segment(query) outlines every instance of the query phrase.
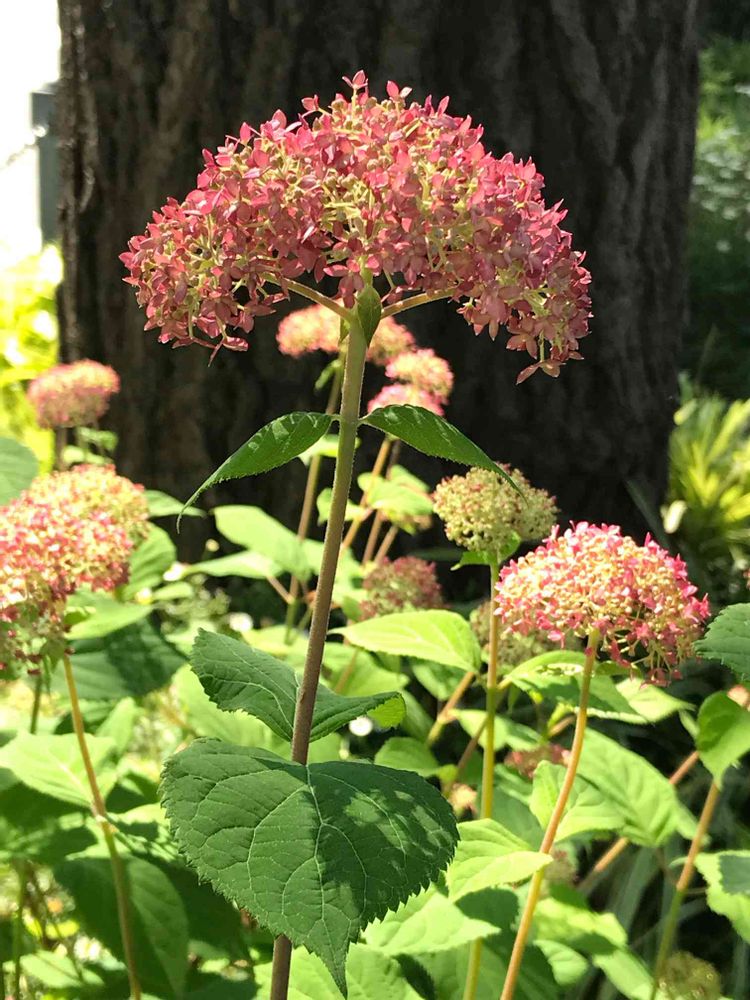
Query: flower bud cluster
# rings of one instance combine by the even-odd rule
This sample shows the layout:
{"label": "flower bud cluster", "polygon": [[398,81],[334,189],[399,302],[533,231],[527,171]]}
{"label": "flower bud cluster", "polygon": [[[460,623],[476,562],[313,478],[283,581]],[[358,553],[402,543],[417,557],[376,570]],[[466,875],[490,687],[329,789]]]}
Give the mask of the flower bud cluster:
{"label": "flower bud cluster", "polygon": [[709,612],[708,600],[696,597],[696,588],[688,579],[685,562],[662,549],[649,536],[641,546],[614,526],[596,526],[581,522],[560,534],[556,528],[545,543],[502,569],[496,591],[496,612],[507,629],[524,634],[541,630],[554,642],[564,643],[568,631],[584,639],[596,631],[601,637],[603,651],[618,664],[639,666],[648,680],[664,684],[670,670],[689,657]]}
{"label": "flower bud cluster", "polygon": [[521,541],[537,540],[546,536],[554,526],[558,513],[554,498],[545,491],[533,487],[519,470],[502,465],[517,487],[517,491],[504,479],[490,470],[472,468],[466,475],[448,477],[437,485],[434,495],[435,512],[443,520],[446,534],[449,539],[469,551],[486,553],[498,560]]}
{"label": "flower bud cluster", "polygon": [[367,595],[360,608],[362,620],[397,612],[439,608],[444,606],[442,591],[436,573],[435,564],[415,557],[407,556],[392,561],[385,559],[374,567],[364,578],[363,587]]}
{"label": "flower bud cluster", "polygon": [[142,538],[146,527],[146,506],[142,490],[105,467],[85,467],[35,480],[30,489],[2,509],[0,520],[0,670],[7,671],[22,661],[35,665],[45,656],[54,657],[65,648],[63,618],[67,596],[82,588],[110,591],[127,580],[129,556],[136,542]]}
{"label": "flower bud cluster", "polygon": [[84,427],[92,425],[106,413],[111,396],[120,390],[120,381],[116,372],[110,367],[91,360],[85,360],[75,363],[58,365],[41,374],[31,382],[28,391],[28,399],[35,411],[38,424],[44,428]]}
{"label": "flower bud cluster", "polygon": [[215,153],[204,151],[205,166],[194,188],[181,203],[171,198],[122,257],[147,318],[146,328],[161,328],[160,341],[245,350],[256,316],[272,313],[278,301],[289,296],[289,282],[309,273],[317,283],[329,276],[338,282],[337,295],[349,309],[368,280],[380,284],[385,307],[413,294],[454,299],[476,334],[487,328],[493,340],[502,326],[508,331],[507,348],[527,352],[534,362],[519,374],[520,381],[539,369],[555,377],[566,360],[578,357],[578,341],[588,333],[590,276],[561,223],[565,215],[558,204],[546,207],[541,194],[543,179],[531,161],[516,161],[510,153],[497,159],[482,143],[482,129],[467,119],[447,114],[448,100],[406,103],[409,91],[389,82],[385,101],[370,96],[366,75],[359,71],[349,83],[351,96],[337,95],[329,108],[322,108],[317,97],[303,99],[304,114],[291,124],[280,110],[257,130],[246,124]]}

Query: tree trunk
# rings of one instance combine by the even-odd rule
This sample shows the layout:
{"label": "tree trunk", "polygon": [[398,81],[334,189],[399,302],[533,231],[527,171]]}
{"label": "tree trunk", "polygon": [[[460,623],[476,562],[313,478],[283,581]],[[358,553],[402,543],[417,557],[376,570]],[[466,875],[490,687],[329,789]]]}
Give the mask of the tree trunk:
{"label": "tree trunk", "polygon": [[[639,524],[626,487],[636,477],[657,502],[663,484],[685,302],[684,246],[697,90],[696,10],[694,0],[463,0],[375,0],[369,2],[278,0],[139,0],[59,0],[63,47],[59,118],[61,141],[63,251],[65,260],[63,347],[66,358],[93,357],[114,365],[124,386],[110,421],[120,435],[119,464],[127,475],[185,498],[219,462],[268,419],[292,408],[314,408],[310,375],[320,364],[281,358],[274,347],[275,318],[259,324],[247,354],[222,353],[211,366],[199,348],[170,352],[142,329],[143,319],[117,256],[170,194],[180,198],[193,186],[204,146],[214,148],[244,120],[258,124],[279,107],[294,115],[303,96],[317,92],[327,102],[345,75],[364,67],[377,94],[389,78],[413,86],[416,97],[451,95],[451,109],[484,124],[489,148],[532,157],[546,176],[548,201],[565,198],[575,246],[588,251],[595,316],[591,336],[582,343],[585,361],[568,364],[557,381],[540,374],[518,388],[513,384],[523,359],[484,335],[476,339],[451,305],[439,304],[407,314],[419,340],[451,359],[458,379],[448,416],[497,458],[519,465],[534,482],[555,491],[567,516]],[[301,465],[258,482],[232,484],[230,496],[272,504],[282,519],[297,509]],[[442,473],[437,464],[422,467],[434,478]]]}

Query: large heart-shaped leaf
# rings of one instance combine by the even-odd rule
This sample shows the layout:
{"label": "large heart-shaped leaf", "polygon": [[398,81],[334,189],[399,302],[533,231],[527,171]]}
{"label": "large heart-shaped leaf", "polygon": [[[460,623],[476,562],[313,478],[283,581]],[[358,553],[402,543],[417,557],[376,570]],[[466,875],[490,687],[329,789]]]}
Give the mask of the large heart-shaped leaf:
{"label": "large heart-shaped leaf", "polygon": [[516,488],[512,480],[503,469],[489,458],[486,453],[445,419],[421,407],[407,404],[378,407],[361,420],[362,424],[374,427],[391,436],[399,439],[422,453],[468,466],[482,468],[495,472]]}
{"label": "large heart-shaped leaf", "polygon": [[212,473],[186,502],[185,507],[190,506],[205,490],[222,481],[260,474],[283,465],[304,452],[326,434],[332,422],[332,416],[327,414],[300,412],[293,412],[273,420],[258,431]]}
{"label": "large heart-shaped leaf", "polygon": [[[586,833],[608,830],[618,830],[624,821],[620,810],[595,787],[579,777],[575,780],[555,838],[560,841]],[[529,806],[541,825],[546,829],[559,797],[565,774],[565,768],[543,760],[535,770]]]}
{"label": "large heart-shaped leaf", "polygon": [[[227,711],[243,711],[258,718],[280,737],[291,741],[300,676],[288,665],[267,653],[227,636],[200,630],[192,651],[192,666],[209,698],[221,709]],[[396,726],[404,716],[404,700],[398,692],[390,692],[361,697],[339,696],[322,685],[318,689],[310,739],[316,740],[342,727],[354,719],[369,714],[383,727]]]}
{"label": "large heart-shaped leaf", "polygon": [[750,680],[750,604],[736,604],[723,609],[710,625],[702,639],[698,640],[695,645],[696,652],[703,657],[717,660],[729,667],[744,681]]}
{"label": "large heart-shaped leaf", "polygon": [[441,664],[466,671],[479,669],[481,653],[480,647],[468,622],[455,612],[443,610],[424,610],[396,613],[370,619],[336,630],[353,644],[371,651],[394,654]]}
{"label": "large heart-shaped leaf", "polygon": [[268,559],[274,573],[283,570],[306,580],[317,571],[323,544],[312,540],[302,541],[290,530],[260,508],[246,505],[227,505],[213,509],[217,530],[228,540]]}
{"label": "large heart-shaped leaf", "polygon": [[163,780],[163,802],[179,845],[200,876],[211,881],[215,888],[246,909],[275,934],[283,934],[323,959],[343,994],[346,990],[344,967],[348,946],[369,921],[380,917],[436,878],[451,858],[458,837],[453,812],[437,790],[416,775],[367,764],[339,761],[305,766],[287,762],[267,751],[243,748],[211,740],[199,740],[167,762]]}

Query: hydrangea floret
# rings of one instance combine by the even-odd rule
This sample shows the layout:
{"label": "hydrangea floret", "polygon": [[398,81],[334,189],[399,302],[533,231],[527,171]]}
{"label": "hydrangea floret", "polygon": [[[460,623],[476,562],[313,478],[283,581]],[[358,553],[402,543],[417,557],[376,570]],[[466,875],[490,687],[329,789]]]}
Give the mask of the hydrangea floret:
{"label": "hydrangea floret", "polygon": [[142,490],[105,467],[86,467],[37,479],[27,491],[2,509],[0,520],[0,670],[6,671],[21,663],[38,664],[42,658],[58,655],[65,647],[63,620],[66,598],[80,588],[109,591],[127,581],[129,556],[135,544],[143,537],[146,523],[146,505]]}
{"label": "hydrangea floret", "polygon": [[443,520],[446,534],[449,539],[469,551],[490,554],[492,558],[502,558],[522,541],[535,541],[545,537],[552,529],[559,513],[554,500],[545,490],[534,488],[520,471],[507,465],[501,465],[519,489],[514,489],[509,482],[490,470],[472,468],[466,475],[448,477],[437,485],[434,495],[435,512]]}
{"label": "hydrangea floret", "polygon": [[[532,658],[549,651],[556,647],[543,632],[535,631],[525,634],[504,631],[498,637],[497,662],[506,668],[517,666]],[[490,619],[492,608],[492,602],[488,600],[483,602],[471,611],[469,618],[470,625],[484,653],[488,654],[490,637]]]}
{"label": "hydrangea floret", "polygon": [[400,354],[388,363],[386,370],[387,377],[395,381],[411,385],[429,394],[441,403],[447,402],[453,387],[454,379],[453,373],[447,360],[435,354],[434,350],[428,348]]}
{"label": "hydrangea floret", "polygon": [[579,357],[579,340],[588,333],[590,276],[562,224],[565,214],[558,204],[547,207],[542,197],[543,178],[532,162],[490,154],[482,143],[483,128],[448,112],[448,99],[407,102],[410,90],[389,82],[385,101],[370,95],[366,75],[359,71],[349,83],[351,95],[338,94],[328,109],[314,96],[303,100],[303,115],[290,123],[280,110],[257,130],[245,124],[215,152],[204,151],[205,166],[194,188],[181,203],[171,198],[141,235],[133,237],[122,259],[147,315],[146,329],[161,328],[160,341],[245,350],[257,315],[269,314],[291,290],[306,292],[295,280],[309,273],[317,283],[326,277],[336,279],[338,298],[350,309],[358,292],[370,281],[381,282],[386,315],[436,298],[453,298],[476,334],[487,328],[493,340],[502,326],[508,330],[507,348],[527,352],[533,361],[519,376],[520,381],[539,369],[555,377],[566,360]]}
{"label": "hydrangea floret", "polygon": [[112,368],[92,360],[83,360],[75,363],[57,365],[36,377],[29,385],[27,396],[35,412],[38,424],[45,429],[91,426],[107,412],[111,396],[120,391],[119,375]]}
{"label": "hydrangea floret", "polygon": [[615,526],[597,526],[581,522],[560,533],[556,528],[544,544],[501,570],[495,596],[497,613],[506,629],[524,634],[542,629],[552,641],[564,643],[567,632],[584,638],[597,631],[601,636],[602,648],[617,664],[638,666],[648,680],[662,684],[675,667],[691,655],[694,644],[709,613],[708,599],[696,597],[697,589],[688,578],[685,562],[658,546],[649,536],[642,546]]}
{"label": "hydrangea floret", "polygon": [[366,619],[397,612],[440,608],[444,607],[443,594],[437,577],[435,564],[416,557],[407,556],[391,560],[385,559],[368,572],[363,581],[363,587],[368,596],[360,605],[361,619]]}
{"label": "hydrangea floret", "polygon": [[[341,344],[341,320],[333,311],[321,305],[315,305],[294,311],[280,322],[277,332],[277,344],[281,353],[296,358],[319,350],[329,354],[338,354]],[[387,365],[391,359],[414,347],[414,338],[407,328],[389,316],[381,322],[370,343],[367,356],[368,360],[381,367]]]}

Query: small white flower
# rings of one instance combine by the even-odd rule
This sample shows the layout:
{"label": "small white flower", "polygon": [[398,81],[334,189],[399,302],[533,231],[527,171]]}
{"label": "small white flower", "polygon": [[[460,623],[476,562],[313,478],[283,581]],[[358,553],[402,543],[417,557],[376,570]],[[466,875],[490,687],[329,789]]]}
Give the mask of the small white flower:
{"label": "small white flower", "polygon": [[238,612],[229,614],[228,619],[229,626],[233,631],[242,634],[253,629],[253,620],[249,614]]}

